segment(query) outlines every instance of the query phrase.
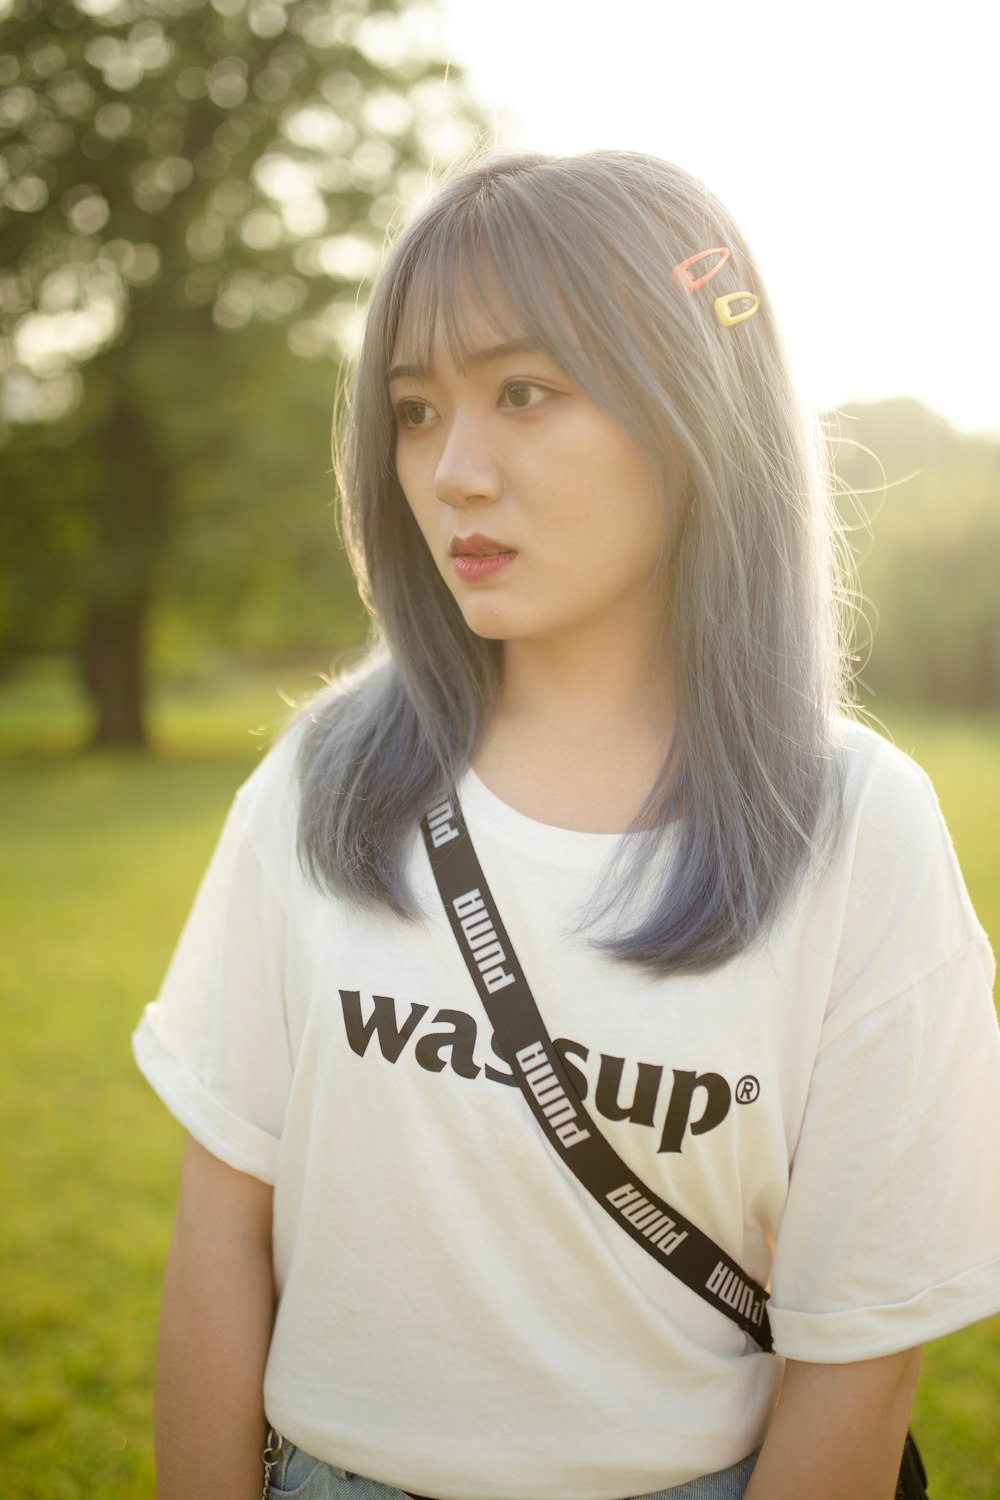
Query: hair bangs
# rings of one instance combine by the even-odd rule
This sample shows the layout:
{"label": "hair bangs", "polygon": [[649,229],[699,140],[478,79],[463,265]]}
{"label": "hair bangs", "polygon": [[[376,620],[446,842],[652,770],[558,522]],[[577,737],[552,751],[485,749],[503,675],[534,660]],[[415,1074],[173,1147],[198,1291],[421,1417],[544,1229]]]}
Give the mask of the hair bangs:
{"label": "hair bangs", "polygon": [[497,194],[481,206],[473,223],[465,205],[429,224],[397,272],[396,316],[385,327],[387,369],[398,363],[425,371],[432,367],[436,341],[440,338],[454,367],[464,375],[485,331],[500,344],[530,338],[584,388],[592,392],[596,383],[594,364],[584,356],[581,319],[572,312],[560,272],[538,227],[514,211],[518,207]]}

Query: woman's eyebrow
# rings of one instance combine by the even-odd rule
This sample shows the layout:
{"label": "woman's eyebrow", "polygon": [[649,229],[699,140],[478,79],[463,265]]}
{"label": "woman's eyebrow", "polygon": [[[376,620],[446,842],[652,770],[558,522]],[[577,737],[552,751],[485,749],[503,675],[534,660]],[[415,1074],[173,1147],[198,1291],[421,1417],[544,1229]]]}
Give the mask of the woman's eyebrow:
{"label": "woman's eyebrow", "polygon": [[[538,343],[535,338],[528,336],[468,352],[463,356],[464,362],[473,367],[480,367],[516,353],[548,353]],[[433,370],[423,365],[402,363],[392,367],[389,373],[389,380],[406,377],[419,379],[428,378],[433,374]]]}

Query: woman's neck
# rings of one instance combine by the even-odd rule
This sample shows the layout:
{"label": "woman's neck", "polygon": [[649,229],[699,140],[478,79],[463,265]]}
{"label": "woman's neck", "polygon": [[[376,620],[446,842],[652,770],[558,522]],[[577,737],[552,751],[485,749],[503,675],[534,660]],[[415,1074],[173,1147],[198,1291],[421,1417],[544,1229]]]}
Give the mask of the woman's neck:
{"label": "woman's neck", "polygon": [[673,702],[669,672],[650,669],[648,652],[622,649],[626,643],[604,631],[582,651],[579,641],[506,642],[496,709],[472,761],[474,770],[494,793],[526,815],[559,826],[594,832],[622,832],[632,822],[649,792],[664,761],[673,729]]}

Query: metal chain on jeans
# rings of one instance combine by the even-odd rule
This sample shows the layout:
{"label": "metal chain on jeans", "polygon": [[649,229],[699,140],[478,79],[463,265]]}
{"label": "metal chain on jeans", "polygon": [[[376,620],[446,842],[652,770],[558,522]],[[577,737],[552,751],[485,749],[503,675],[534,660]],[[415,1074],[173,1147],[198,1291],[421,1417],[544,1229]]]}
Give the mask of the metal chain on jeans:
{"label": "metal chain on jeans", "polygon": [[282,1436],[269,1427],[268,1432],[267,1443],[261,1455],[264,1471],[262,1500],[268,1500],[271,1472],[277,1463],[281,1454],[283,1446],[283,1440]]}

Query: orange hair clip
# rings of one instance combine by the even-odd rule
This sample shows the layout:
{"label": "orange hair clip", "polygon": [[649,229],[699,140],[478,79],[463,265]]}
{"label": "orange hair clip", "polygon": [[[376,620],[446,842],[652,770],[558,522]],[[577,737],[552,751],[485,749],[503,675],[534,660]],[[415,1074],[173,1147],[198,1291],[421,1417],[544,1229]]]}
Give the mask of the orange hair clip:
{"label": "orange hair clip", "polygon": [[[711,279],[721,268],[730,257],[730,249],[723,247],[716,247],[696,253],[674,266],[672,274],[676,281],[689,292],[693,292]],[[696,279],[691,277],[687,268],[711,255],[716,255],[720,258],[708,271]]]}

